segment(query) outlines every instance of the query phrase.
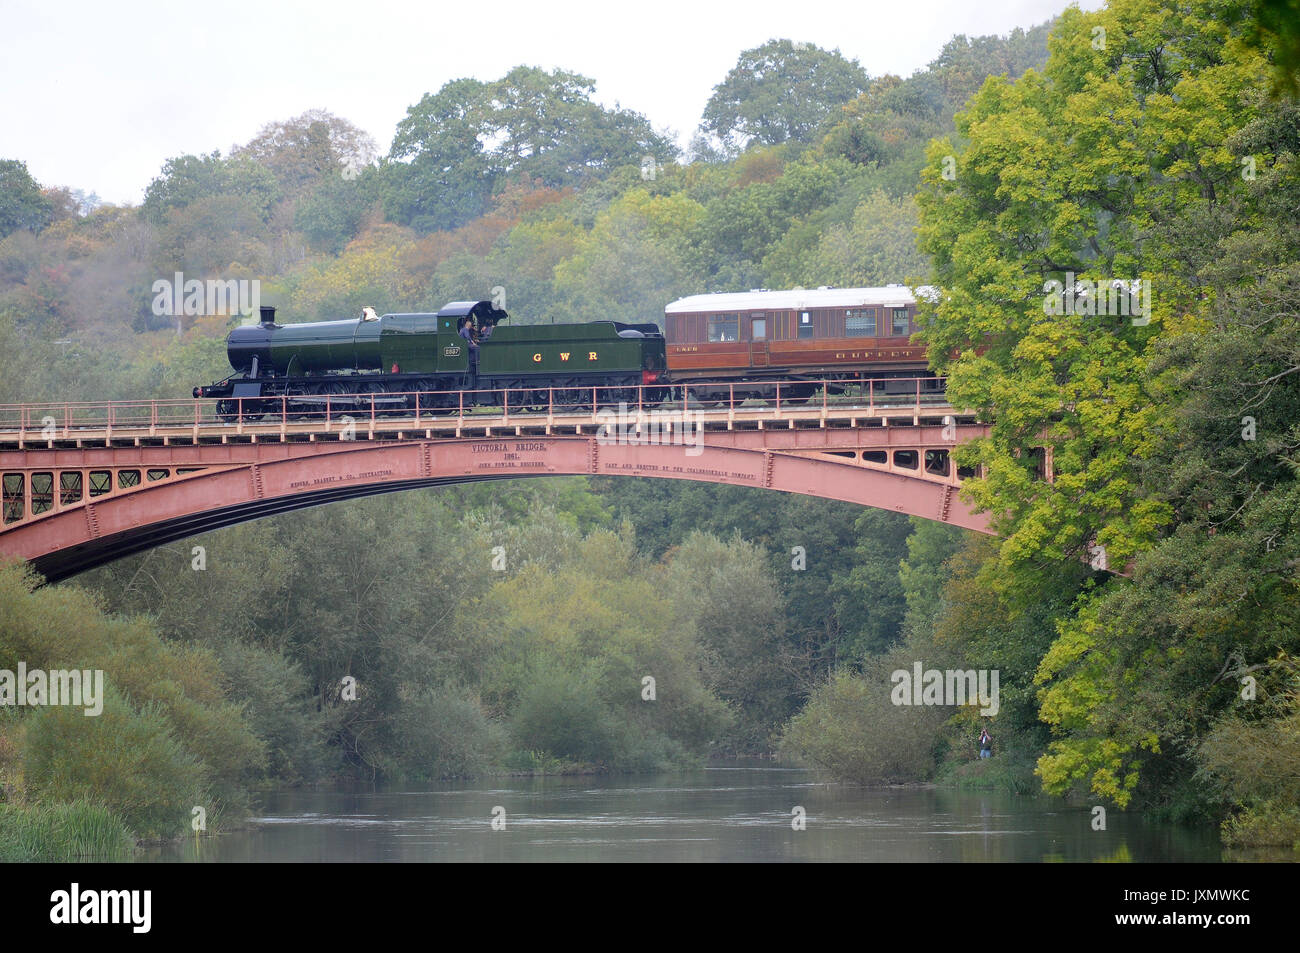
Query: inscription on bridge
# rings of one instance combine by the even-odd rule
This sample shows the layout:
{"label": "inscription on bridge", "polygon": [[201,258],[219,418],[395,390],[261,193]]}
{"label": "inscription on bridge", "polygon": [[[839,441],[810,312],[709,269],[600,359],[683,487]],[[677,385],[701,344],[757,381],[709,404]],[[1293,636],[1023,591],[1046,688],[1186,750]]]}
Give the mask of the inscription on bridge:
{"label": "inscription on bridge", "polygon": [[478,455],[492,455],[492,459],[480,457],[474,468],[479,470],[523,469],[544,469],[547,465],[546,457],[550,454],[548,444],[543,441],[503,440],[471,444],[472,453]]}
{"label": "inscription on bridge", "polygon": [[[474,467],[475,471],[546,469],[551,465],[554,447],[543,441],[504,439],[471,443],[470,449],[476,460]],[[598,472],[613,474],[671,476],[720,479],[761,485],[761,475],[756,472],[735,471],[695,466],[611,461],[602,459],[597,468]]]}
{"label": "inscription on bridge", "polygon": [[358,480],[368,480],[388,477],[394,473],[391,469],[384,469],[337,475],[332,475],[315,478],[311,480],[290,482],[289,487],[293,489],[321,486],[338,483],[343,483]]}
{"label": "inscription on bridge", "polygon": [[758,483],[760,478],[758,474],[739,471],[733,471],[687,466],[646,464],[637,462],[630,463],[602,463],[600,470],[613,473],[675,475],[717,478],[744,482]]}

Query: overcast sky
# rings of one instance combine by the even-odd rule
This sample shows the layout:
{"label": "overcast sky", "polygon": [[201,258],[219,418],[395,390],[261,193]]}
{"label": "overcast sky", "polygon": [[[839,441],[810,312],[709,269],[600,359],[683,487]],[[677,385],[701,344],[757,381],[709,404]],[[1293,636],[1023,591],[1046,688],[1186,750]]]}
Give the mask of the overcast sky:
{"label": "overcast sky", "polygon": [[[203,2],[4,0],[0,46],[0,158],[22,159],[38,182],[98,193],[105,201],[137,203],[167,157],[228,149],[251,139],[263,125],[321,107],[367,130],[384,154],[408,107],[454,78],[497,79],[517,64],[566,69],[594,78],[598,102],[636,110],[686,144],[712,91],[743,51],[773,38],[807,41],[857,59],[870,75],[909,74],[928,63],[952,35],[1002,33],[1043,22],[1069,5],[1065,0],[788,0],[735,3],[671,0],[544,3],[485,0],[449,4],[366,0],[358,2],[245,0]],[[1102,0],[1082,0],[1080,7],[1097,9]]]}

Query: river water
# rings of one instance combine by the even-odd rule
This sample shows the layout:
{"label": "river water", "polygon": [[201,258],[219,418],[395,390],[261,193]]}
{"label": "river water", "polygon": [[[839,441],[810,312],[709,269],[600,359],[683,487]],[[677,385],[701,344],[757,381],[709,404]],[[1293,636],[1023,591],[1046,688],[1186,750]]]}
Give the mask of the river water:
{"label": "river water", "polygon": [[[1223,857],[1216,831],[1147,823],[1135,815],[1110,809],[1105,830],[1094,830],[1091,810],[1052,799],[922,788],[872,789],[820,782],[807,771],[764,764],[723,763],[692,771],[647,776],[500,778],[471,782],[444,782],[400,789],[333,791],[290,790],[266,794],[248,829],[140,852],[141,861],[218,861],[352,862],[365,861],[992,861],[996,862],[1217,861]],[[803,809],[803,829],[795,830],[798,807]]]}

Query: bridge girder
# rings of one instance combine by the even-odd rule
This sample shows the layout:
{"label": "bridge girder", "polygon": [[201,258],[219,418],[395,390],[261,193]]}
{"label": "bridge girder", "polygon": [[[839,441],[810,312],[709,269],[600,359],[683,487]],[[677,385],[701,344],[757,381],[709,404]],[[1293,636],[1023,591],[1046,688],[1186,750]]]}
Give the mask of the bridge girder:
{"label": "bridge girder", "polygon": [[960,483],[948,453],[955,444],[983,432],[978,425],[958,426],[758,428],[705,431],[694,447],[674,435],[654,435],[659,442],[639,443],[591,433],[535,434],[518,427],[453,438],[380,439],[240,442],[114,447],[31,448],[0,453],[0,472],[23,477],[22,517],[0,526],[0,557],[27,559],[51,582],[147,548],[245,520],[339,500],[450,483],[565,475],[633,476],[704,481],[796,493],[857,503],[943,522],[984,533],[992,533],[985,515],[972,513],[956,493]]}

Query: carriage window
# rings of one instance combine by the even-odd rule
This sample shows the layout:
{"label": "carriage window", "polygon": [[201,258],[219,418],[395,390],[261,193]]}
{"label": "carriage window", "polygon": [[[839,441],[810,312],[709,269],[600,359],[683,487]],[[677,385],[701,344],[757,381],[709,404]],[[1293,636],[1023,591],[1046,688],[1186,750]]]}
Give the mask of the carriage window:
{"label": "carriage window", "polygon": [[845,336],[877,336],[877,322],[875,309],[848,309],[846,313]]}
{"label": "carriage window", "polygon": [[708,342],[718,342],[737,341],[739,324],[737,313],[710,315],[708,319]]}
{"label": "carriage window", "polygon": [[798,328],[797,334],[799,338],[813,338],[813,326],[810,313],[805,311],[800,313]]}
{"label": "carriage window", "polygon": [[905,308],[895,308],[892,314],[892,336],[905,336],[909,335],[909,323],[908,310]]}

